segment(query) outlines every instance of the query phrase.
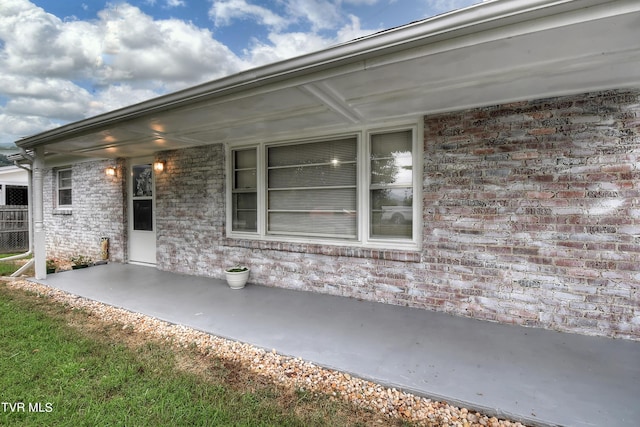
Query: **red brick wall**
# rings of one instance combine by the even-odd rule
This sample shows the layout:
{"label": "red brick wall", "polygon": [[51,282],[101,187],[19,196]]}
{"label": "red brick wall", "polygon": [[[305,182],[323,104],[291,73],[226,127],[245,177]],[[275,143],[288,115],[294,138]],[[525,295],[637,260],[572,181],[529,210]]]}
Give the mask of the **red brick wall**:
{"label": "red brick wall", "polygon": [[427,269],[424,283],[417,285],[425,290],[425,297],[437,309],[478,318],[576,332],[640,339],[640,91],[613,91],[578,96],[531,101],[425,117],[424,216],[424,261]]}

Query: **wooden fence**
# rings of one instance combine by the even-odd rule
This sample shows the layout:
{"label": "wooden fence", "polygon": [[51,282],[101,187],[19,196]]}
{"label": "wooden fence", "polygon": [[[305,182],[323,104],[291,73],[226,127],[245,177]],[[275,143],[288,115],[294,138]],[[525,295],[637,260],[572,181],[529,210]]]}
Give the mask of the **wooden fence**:
{"label": "wooden fence", "polygon": [[23,252],[28,250],[29,242],[28,229],[29,231],[28,206],[16,205],[10,206],[0,206],[0,253],[6,253]]}

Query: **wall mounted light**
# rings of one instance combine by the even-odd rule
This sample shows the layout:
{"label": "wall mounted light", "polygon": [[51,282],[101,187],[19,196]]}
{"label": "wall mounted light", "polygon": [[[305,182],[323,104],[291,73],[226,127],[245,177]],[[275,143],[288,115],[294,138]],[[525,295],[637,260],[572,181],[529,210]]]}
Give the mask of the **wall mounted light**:
{"label": "wall mounted light", "polygon": [[107,167],[105,170],[106,175],[111,177],[116,176],[116,167],[110,166],[111,167]]}
{"label": "wall mounted light", "polygon": [[153,168],[156,173],[160,173],[164,171],[165,167],[165,162],[163,161],[157,161],[153,163]]}

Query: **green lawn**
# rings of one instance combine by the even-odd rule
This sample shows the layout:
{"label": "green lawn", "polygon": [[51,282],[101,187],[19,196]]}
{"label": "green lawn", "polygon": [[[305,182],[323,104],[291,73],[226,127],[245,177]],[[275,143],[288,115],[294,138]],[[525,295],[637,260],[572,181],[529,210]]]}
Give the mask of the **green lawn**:
{"label": "green lawn", "polygon": [[[0,276],[9,276],[19,269],[24,261],[13,261],[3,262],[1,259],[20,254],[18,253],[9,253],[7,254],[0,254]],[[0,410],[2,406],[0,403]],[[26,258],[28,259],[32,257]]]}
{"label": "green lawn", "polygon": [[[118,325],[104,323],[83,312],[23,291],[12,290],[0,283],[0,425],[50,426],[298,426],[381,425],[379,416],[325,396],[286,390],[253,375],[241,366],[204,356],[189,349],[177,350],[169,344],[138,336]],[[403,425],[385,419],[384,425]]]}
{"label": "green lawn", "polygon": [[0,255],[0,259],[5,258],[16,255],[18,255],[21,253],[3,253],[1,254]]}

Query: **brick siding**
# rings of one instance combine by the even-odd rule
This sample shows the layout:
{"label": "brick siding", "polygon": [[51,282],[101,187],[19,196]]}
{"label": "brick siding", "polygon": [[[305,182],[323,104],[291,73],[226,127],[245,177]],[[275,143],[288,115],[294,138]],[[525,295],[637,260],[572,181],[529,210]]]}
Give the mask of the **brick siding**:
{"label": "brick siding", "polygon": [[221,277],[219,270],[226,262],[220,248],[220,243],[224,237],[225,203],[224,147],[220,144],[203,147],[159,153],[167,164],[164,172],[156,175],[157,266],[161,269],[181,273],[217,277]]}
{"label": "brick siding", "polygon": [[[424,117],[423,248],[420,253],[306,244],[229,239],[225,238],[225,151],[222,144],[158,153],[157,157],[166,162],[166,170],[156,178],[157,263],[159,269],[223,279],[223,268],[239,263],[250,263],[252,283],[326,293],[439,311],[486,320],[588,334],[640,340],[640,91],[610,91],[591,94],[515,103]],[[98,198],[87,188],[86,209],[93,204],[120,212],[99,216],[88,235],[82,231],[91,214],[75,212],[69,228],[61,226],[68,218],[47,216],[47,225],[56,224],[47,237],[70,242],[72,235],[84,240],[73,245],[93,244],[102,235],[110,233],[116,241],[116,259],[125,258],[122,189],[110,187],[100,167],[74,166],[74,201],[77,179],[96,188],[108,186],[109,192]]]}
{"label": "brick siding", "polygon": [[612,91],[579,96],[539,100],[425,117],[424,230],[425,282],[420,284],[433,306],[448,312],[484,319],[590,334],[640,339],[640,93]]}
{"label": "brick siding", "polygon": [[[110,260],[123,263],[126,259],[126,209],[124,161],[91,161],[72,164],[72,208],[68,210],[56,208],[57,172],[60,168],[44,170],[44,224],[46,232],[47,256],[65,259],[78,254],[88,255],[95,260],[101,260],[100,238],[107,236],[110,240]],[[105,168],[118,164],[118,174],[115,178],[106,176]]]}

